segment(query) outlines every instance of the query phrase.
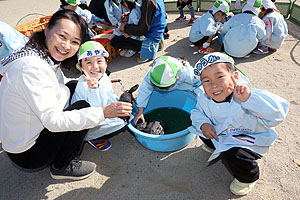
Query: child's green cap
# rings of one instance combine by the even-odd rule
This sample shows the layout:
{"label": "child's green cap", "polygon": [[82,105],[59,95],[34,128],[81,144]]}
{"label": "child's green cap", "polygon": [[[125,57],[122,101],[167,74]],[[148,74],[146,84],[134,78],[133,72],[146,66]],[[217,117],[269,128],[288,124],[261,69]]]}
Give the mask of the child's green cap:
{"label": "child's green cap", "polygon": [[93,41],[88,41],[84,43],[83,43],[80,48],[78,54],[78,61],[84,58],[89,57],[98,56],[102,56],[108,58],[109,56],[109,54],[105,49],[99,42]]}
{"label": "child's green cap", "polygon": [[249,85],[250,83],[249,79],[241,70],[236,67],[233,58],[223,53],[217,52],[213,52],[215,53],[211,53],[204,56],[195,64],[194,69],[194,77],[199,80],[201,80],[200,76],[203,70],[207,67],[216,63],[231,63],[235,68],[238,72],[239,75],[238,82],[239,85]]}
{"label": "child's green cap", "polygon": [[73,6],[80,5],[81,3],[81,1],[79,0],[65,0],[66,3],[69,4]]}
{"label": "child's green cap", "polygon": [[250,11],[257,15],[259,14],[261,5],[262,5],[262,0],[246,0],[242,9],[242,12],[249,11]]}
{"label": "child's green cap", "polygon": [[224,14],[228,16],[229,14],[229,3],[228,5],[227,1],[221,0],[217,0],[214,4],[212,8],[210,9],[214,15],[216,13],[219,11],[223,12]]}
{"label": "child's green cap", "polygon": [[153,84],[159,87],[168,87],[175,83],[176,79],[177,73],[183,66],[182,62],[175,58],[170,56],[161,56],[154,60],[153,65],[153,66],[150,71],[150,79]]}

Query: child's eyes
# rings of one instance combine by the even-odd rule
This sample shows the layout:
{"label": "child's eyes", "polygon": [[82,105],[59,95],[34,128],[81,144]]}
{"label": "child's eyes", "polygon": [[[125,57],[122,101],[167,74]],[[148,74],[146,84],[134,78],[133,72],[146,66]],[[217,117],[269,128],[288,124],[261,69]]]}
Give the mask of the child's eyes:
{"label": "child's eyes", "polygon": [[209,83],[209,80],[203,80],[205,81],[201,81],[204,83]]}
{"label": "child's eyes", "polygon": [[219,76],[218,77],[218,78],[222,78],[225,77],[221,75]]}

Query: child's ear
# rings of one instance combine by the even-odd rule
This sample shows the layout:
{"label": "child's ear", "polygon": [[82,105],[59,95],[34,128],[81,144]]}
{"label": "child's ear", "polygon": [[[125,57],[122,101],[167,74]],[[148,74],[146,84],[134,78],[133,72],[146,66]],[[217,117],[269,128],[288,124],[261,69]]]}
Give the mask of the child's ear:
{"label": "child's ear", "polygon": [[238,73],[239,75],[238,71],[234,71],[233,76],[234,77],[237,82],[239,78]]}

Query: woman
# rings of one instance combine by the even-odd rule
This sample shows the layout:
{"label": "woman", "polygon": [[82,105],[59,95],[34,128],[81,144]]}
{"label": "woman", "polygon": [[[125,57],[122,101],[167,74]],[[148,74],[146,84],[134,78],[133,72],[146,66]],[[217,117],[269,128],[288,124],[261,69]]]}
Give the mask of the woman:
{"label": "woman", "polygon": [[85,42],[87,35],[87,27],[85,22],[74,11],[64,10],[55,13],[51,18],[45,30],[34,34],[24,48],[17,51],[7,58],[3,60],[2,64],[6,67],[0,87],[0,138],[3,148],[7,153],[9,157],[16,165],[26,169],[35,170],[43,168],[50,165],[50,174],[55,179],[65,179],[80,180],[89,176],[95,171],[96,166],[93,162],[81,161],[76,157],[80,155],[83,145],[83,141],[88,129],[96,126],[106,118],[122,116],[129,116],[132,108],[131,104],[118,102],[115,102],[102,108],[90,107],[88,103],[83,100],[68,106],[70,95],[69,89],[63,83],[63,76],[60,66],[75,66],[71,64],[76,62],[76,54],[81,43]]}

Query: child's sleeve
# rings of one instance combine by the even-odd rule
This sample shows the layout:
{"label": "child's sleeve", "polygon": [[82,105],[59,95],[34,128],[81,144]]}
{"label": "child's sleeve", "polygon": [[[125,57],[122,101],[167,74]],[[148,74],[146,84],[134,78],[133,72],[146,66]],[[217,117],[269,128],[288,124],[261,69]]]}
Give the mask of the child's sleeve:
{"label": "child's sleeve", "polygon": [[[6,24],[2,23],[0,23],[0,46],[2,42],[8,49],[10,53],[15,50],[25,45],[25,44],[28,40],[28,38],[16,30],[12,27]],[[1,58],[1,54],[0,56]]]}
{"label": "child's sleeve", "polygon": [[268,38],[267,33],[266,35],[265,23],[261,20],[259,18],[259,22],[257,26],[257,39],[260,41],[266,41]]}
{"label": "child's sleeve", "polygon": [[213,125],[211,121],[204,111],[203,106],[202,108],[201,101],[203,100],[202,95],[204,95],[204,93],[203,93],[198,96],[197,97],[197,101],[196,108],[191,111],[191,119],[193,128],[197,130],[195,131],[202,133],[201,126],[205,123]]}
{"label": "child's sleeve", "polygon": [[186,63],[184,66],[186,68],[186,72],[184,80],[184,82],[190,87],[188,88],[187,89],[194,92],[197,96],[201,93],[201,89],[200,88],[202,84],[200,80],[196,79],[194,76],[194,71],[192,66],[187,62]]}
{"label": "child's sleeve", "polygon": [[226,34],[230,28],[231,26],[231,19],[230,19],[226,22],[221,26],[220,25],[220,29],[219,30],[222,35]]}
{"label": "child's sleeve", "polygon": [[267,127],[273,127],[277,125],[285,119],[288,113],[289,107],[289,102],[279,96],[267,91],[256,89],[251,89],[251,94],[249,99],[245,102],[241,102],[242,108],[246,109],[248,111],[259,118]]}
{"label": "child's sleeve", "polygon": [[86,23],[89,25],[91,22],[92,17],[92,13],[88,10],[84,10],[79,7],[77,7],[78,13],[78,15],[86,17]]}
{"label": "child's sleeve", "polygon": [[217,30],[217,29],[214,22],[210,20],[202,20],[200,24],[200,30],[202,35],[207,36],[211,36],[216,34]]}
{"label": "child's sleeve", "polygon": [[104,4],[107,15],[109,20],[114,27],[117,23],[118,24],[119,21],[115,18],[113,13],[112,6],[110,6],[110,0],[106,0]]}
{"label": "child's sleeve", "polygon": [[144,109],[147,105],[151,95],[154,89],[150,80],[149,72],[148,72],[145,77],[139,89],[137,99],[137,107],[144,107]]}

